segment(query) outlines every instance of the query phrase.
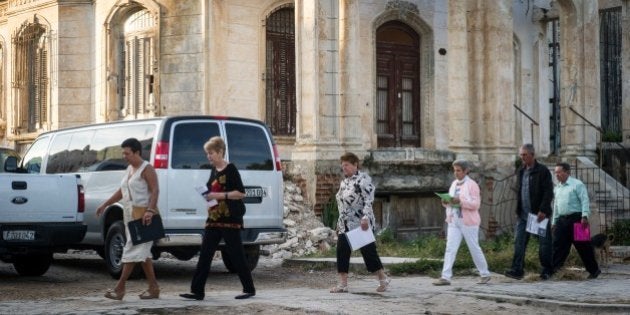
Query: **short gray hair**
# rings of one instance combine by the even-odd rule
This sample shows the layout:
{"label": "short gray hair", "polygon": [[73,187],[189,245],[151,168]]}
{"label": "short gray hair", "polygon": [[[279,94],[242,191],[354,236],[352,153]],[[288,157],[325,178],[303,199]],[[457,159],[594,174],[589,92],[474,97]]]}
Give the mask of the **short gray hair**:
{"label": "short gray hair", "polygon": [[535,149],[533,145],[534,144],[528,143],[521,145],[521,149],[522,149],[532,154],[533,155],[535,155]]}
{"label": "short gray hair", "polygon": [[459,159],[457,160],[455,160],[452,164],[453,167],[457,166],[461,168],[465,172],[470,170],[470,164],[467,160]]}

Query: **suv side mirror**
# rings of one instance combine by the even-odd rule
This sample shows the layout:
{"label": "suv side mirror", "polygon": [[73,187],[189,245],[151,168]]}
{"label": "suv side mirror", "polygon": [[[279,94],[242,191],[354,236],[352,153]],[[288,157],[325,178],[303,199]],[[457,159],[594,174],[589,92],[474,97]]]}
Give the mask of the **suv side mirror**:
{"label": "suv side mirror", "polygon": [[4,170],[5,172],[16,173],[18,172],[18,165],[17,167],[18,162],[17,158],[13,156],[8,156],[5,161],[4,166]]}

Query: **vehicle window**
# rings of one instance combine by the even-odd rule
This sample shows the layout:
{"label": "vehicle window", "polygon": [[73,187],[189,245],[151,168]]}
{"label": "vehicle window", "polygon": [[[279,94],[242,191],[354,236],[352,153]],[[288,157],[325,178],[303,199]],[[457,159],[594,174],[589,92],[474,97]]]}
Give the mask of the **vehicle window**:
{"label": "vehicle window", "polygon": [[50,174],[61,173],[65,172],[70,164],[69,161],[68,147],[72,136],[72,134],[57,134],[53,139],[48,152],[49,156],[46,168],[46,173]]}
{"label": "vehicle window", "polygon": [[84,130],[70,133],[62,134],[57,135],[53,140],[48,151],[48,163],[46,163],[46,173],[50,174],[63,173],[70,173],[77,172],[83,168],[87,162],[88,165],[94,158],[94,151],[90,151],[90,144],[94,135],[94,130]]}
{"label": "vehicle window", "polygon": [[206,122],[183,122],[174,125],[174,129],[171,144],[172,148],[171,168],[176,169],[209,169],[211,166],[208,161],[203,148],[204,143],[211,137],[220,135],[218,123]]}
{"label": "vehicle window", "polygon": [[65,172],[77,172],[85,169],[95,163],[96,159],[96,151],[91,149],[91,145],[95,132],[94,130],[86,130],[73,133],[68,148],[68,158],[69,164]]}
{"label": "vehicle window", "polygon": [[30,147],[22,160],[22,168],[26,170],[29,173],[40,173],[41,165],[44,156],[50,139],[49,137],[43,137],[36,140]]}
{"label": "vehicle window", "polygon": [[94,134],[94,130],[85,130],[71,133],[60,134],[55,137],[50,145],[49,152],[48,162],[46,166],[46,173],[54,174],[55,173],[62,173],[77,172],[90,163],[95,157],[95,152],[90,150],[90,144]]}
{"label": "vehicle window", "polygon": [[238,123],[226,123],[227,144],[229,155],[229,161],[234,164],[240,170],[274,170],[273,158],[270,145],[270,141],[267,137],[266,129],[261,126]]}
{"label": "vehicle window", "polygon": [[[125,139],[133,137],[139,140],[142,145],[142,155],[143,159],[149,161],[151,153],[154,133],[155,133],[155,125],[151,124],[143,124],[141,125],[118,126],[107,128],[103,128],[96,130],[93,140],[89,146],[89,150],[84,156],[83,165],[82,170],[91,171],[103,171],[122,170],[126,168],[127,164],[122,157],[122,149],[120,146]],[[82,144],[78,140],[77,145]]]}

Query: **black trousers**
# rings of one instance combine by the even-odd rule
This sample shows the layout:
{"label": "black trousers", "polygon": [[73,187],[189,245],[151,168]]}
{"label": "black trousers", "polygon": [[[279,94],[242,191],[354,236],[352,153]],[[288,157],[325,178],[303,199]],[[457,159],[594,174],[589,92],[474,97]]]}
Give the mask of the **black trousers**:
{"label": "black trousers", "polygon": [[205,295],[205,285],[210,271],[212,260],[222,238],[225,242],[225,245],[231,261],[237,272],[245,293],[256,293],[251,273],[246,264],[245,255],[240,232],[240,229],[220,228],[206,228],[201,247],[199,258],[194,276],[191,285],[191,293],[203,296]]}
{"label": "black trousers", "polygon": [[598,264],[595,258],[594,249],[590,241],[574,241],[573,236],[574,223],[581,222],[581,212],[559,217],[556,222],[553,234],[553,261],[554,271],[556,271],[563,266],[570,252],[571,245],[574,245],[583,263],[586,270],[591,274],[593,274],[599,270]]}
{"label": "black trousers", "polygon": [[[337,271],[340,273],[348,273],[349,269],[350,258],[352,253],[352,251],[346,236],[345,233],[339,235],[338,240],[336,253],[337,257]],[[371,243],[359,249],[362,255],[366,266],[369,272],[374,272],[384,268],[383,267],[380,258],[377,252],[375,243]]]}

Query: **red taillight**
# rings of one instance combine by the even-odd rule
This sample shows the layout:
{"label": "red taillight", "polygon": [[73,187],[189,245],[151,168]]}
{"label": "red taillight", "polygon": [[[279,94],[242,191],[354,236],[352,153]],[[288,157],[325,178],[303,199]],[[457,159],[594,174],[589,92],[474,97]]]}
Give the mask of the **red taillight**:
{"label": "red taillight", "polygon": [[84,213],[85,209],[85,203],[84,188],[81,184],[77,185],[78,197],[78,205],[77,209],[78,213]]}
{"label": "red taillight", "polygon": [[168,142],[161,141],[157,143],[157,144],[155,152],[154,164],[154,168],[159,169],[164,169],[168,168],[169,150],[169,146]]}
{"label": "red taillight", "polygon": [[282,170],[281,161],[277,148],[277,147],[274,143],[273,145],[273,151],[276,167],[277,171],[281,171]]}

